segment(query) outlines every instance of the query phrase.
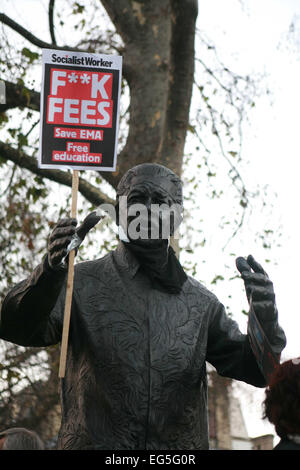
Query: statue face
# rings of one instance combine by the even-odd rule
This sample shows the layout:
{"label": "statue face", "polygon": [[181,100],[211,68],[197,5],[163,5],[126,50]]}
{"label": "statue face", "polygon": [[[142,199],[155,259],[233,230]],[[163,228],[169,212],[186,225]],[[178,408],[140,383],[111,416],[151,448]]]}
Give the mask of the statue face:
{"label": "statue face", "polygon": [[[179,224],[181,220],[181,206],[175,204],[173,198],[172,183],[162,178],[144,178],[141,176],[133,178],[131,186],[125,201],[119,201],[120,218],[120,222],[128,238],[132,240],[142,240],[153,241],[161,239],[169,239]],[[126,216],[125,213],[125,203],[126,201]]]}

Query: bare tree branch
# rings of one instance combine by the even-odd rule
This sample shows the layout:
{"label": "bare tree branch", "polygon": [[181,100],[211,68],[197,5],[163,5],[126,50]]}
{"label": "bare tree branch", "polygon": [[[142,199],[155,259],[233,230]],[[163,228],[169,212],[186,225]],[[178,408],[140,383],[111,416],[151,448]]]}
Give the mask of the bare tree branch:
{"label": "bare tree branch", "polygon": [[33,44],[39,47],[44,48],[50,48],[53,46],[52,45],[41,40],[35,36],[16,22],[3,13],[0,13],[0,21],[4,24],[8,26],[12,29],[17,32],[26,39]]}
{"label": "bare tree branch", "polygon": [[[53,48],[54,44],[48,43],[39,39],[19,24],[10,18],[6,15],[2,13],[0,13],[0,22],[8,26],[30,42],[31,43],[36,46],[42,48],[46,48],[50,49]],[[69,50],[76,51],[77,49],[69,47],[70,46],[59,46],[55,45],[55,48],[59,50]]]}
{"label": "bare tree branch", "polygon": [[[46,170],[38,168],[36,159],[27,155],[23,152],[15,149],[8,145],[0,141],[0,156],[5,160],[12,161],[20,167],[28,170],[35,174],[60,184],[71,187],[72,185],[72,177],[71,173],[58,170]],[[79,182],[79,192],[92,204],[96,206],[105,203],[114,204],[114,201],[106,195],[100,190],[84,179],[80,177]]]}
{"label": "bare tree branch", "polygon": [[55,0],[50,0],[49,3],[48,15],[49,21],[49,29],[52,42],[52,44],[56,46],[57,44],[55,36],[54,27],[54,10]]}
{"label": "bare tree branch", "polygon": [[40,111],[40,93],[37,92],[26,87],[22,84],[16,84],[6,81],[5,80],[6,92],[6,104],[0,104],[0,113],[12,108],[19,107],[26,107],[36,111]]}

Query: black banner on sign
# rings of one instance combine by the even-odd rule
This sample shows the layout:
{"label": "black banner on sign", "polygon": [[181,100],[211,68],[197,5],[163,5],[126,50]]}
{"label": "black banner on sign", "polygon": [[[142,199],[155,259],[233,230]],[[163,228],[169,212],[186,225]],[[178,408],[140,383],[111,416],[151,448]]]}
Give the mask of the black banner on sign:
{"label": "black banner on sign", "polygon": [[39,168],[66,168],[82,170],[115,171],[116,166],[121,70],[122,60],[120,56],[107,56],[47,49],[43,51],[43,82],[41,98],[41,122]]}

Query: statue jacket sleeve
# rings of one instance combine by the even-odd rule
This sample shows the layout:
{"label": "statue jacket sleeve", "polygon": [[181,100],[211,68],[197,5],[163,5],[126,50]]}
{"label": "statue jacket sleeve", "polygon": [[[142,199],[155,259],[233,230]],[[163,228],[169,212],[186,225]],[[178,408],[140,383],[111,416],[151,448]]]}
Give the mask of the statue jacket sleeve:
{"label": "statue jacket sleeve", "polygon": [[60,322],[57,322],[54,315],[50,315],[54,308],[61,292],[61,306],[63,309],[63,287],[67,272],[66,268],[61,268],[55,271],[50,268],[46,256],[43,261],[32,273],[29,278],[17,284],[8,294],[5,298],[2,306],[0,320],[0,335],[2,339],[24,346],[46,346],[52,344],[57,344],[60,340],[62,331]]}

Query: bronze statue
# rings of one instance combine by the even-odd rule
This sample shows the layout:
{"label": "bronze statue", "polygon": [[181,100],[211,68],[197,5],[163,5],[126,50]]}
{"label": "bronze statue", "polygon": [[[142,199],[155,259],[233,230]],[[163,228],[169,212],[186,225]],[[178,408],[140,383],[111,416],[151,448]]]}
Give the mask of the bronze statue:
{"label": "bronze statue", "polygon": [[[74,286],[66,374],[61,384],[62,418],[58,449],[152,450],[157,449],[208,449],[206,360],[212,364],[221,375],[246,382],[260,388],[266,385],[250,347],[248,337],[240,332],[237,323],[228,317],[223,306],[215,296],[196,280],[186,275],[167,239],[161,236],[155,240],[141,237],[133,240],[126,229],[135,218],[129,213],[123,222],[119,199],[126,196],[129,208],[138,202],[148,208],[151,203],[182,206],[182,186],[178,177],[170,170],[157,164],[141,164],[132,169],[121,179],[117,192],[117,222],[125,233],[116,250],[98,260],[79,263],[75,266]],[[76,220],[66,219],[59,222],[50,237],[48,254],[30,277],[14,287],[5,298],[2,309],[0,331],[1,338],[25,346],[45,346],[59,343],[61,339],[65,296],[66,267],[62,262],[67,253],[66,249],[76,230]],[[285,344],[285,335],[278,323],[273,286],[260,265],[250,256],[240,269],[249,273],[243,275],[247,293],[251,293],[258,315],[275,352],[279,355]],[[173,216],[170,231],[172,235],[180,217]]]}

